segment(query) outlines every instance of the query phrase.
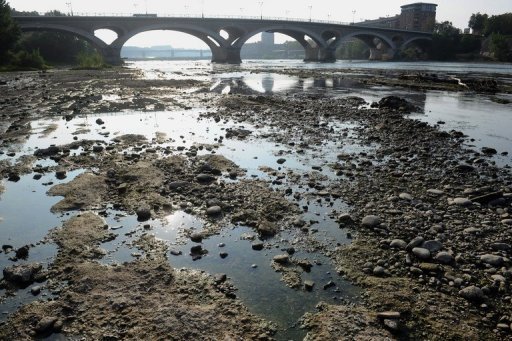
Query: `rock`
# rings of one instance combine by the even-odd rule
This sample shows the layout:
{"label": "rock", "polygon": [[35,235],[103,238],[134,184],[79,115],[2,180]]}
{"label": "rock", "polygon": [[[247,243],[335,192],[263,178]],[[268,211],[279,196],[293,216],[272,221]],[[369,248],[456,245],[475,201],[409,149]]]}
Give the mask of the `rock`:
{"label": "rock", "polygon": [[191,247],[191,254],[201,254],[203,251],[202,246],[200,245],[196,245]]}
{"label": "rock", "polygon": [[218,284],[225,282],[227,279],[227,275],[222,273],[223,274],[216,274],[214,277],[214,281],[217,285]]}
{"label": "rock", "polygon": [[494,193],[489,193],[487,194],[474,197],[470,198],[472,202],[477,202],[481,204],[487,204],[495,200],[499,199],[503,197],[503,192],[492,192]]}
{"label": "rock", "polygon": [[472,205],[472,201],[470,199],[466,198],[457,198],[453,199],[453,204],[454,204],[458,206],[467,207]]}
{"label": "rock", "polygon": [[399,330],[400,329],[399,325],[399,321],[395,320],[388,319],[384,319],[383,322],[384,326],[389,330],[393,332],[395,332]]}
{"label": "rock", "polygon": [[494,243],[489,246],[494,250],[499,251],[508,251],[512,248],[510,244],[504,243]]}
{"label": "rock", "polygon": [[485,299],[484,292],[478,287],[474,286],[470,286],[459,291],[459,295],[464,298],[470,301],[476,302],[480,302],[484,300]]}
{"label": "rock", "polygon": [[501,267],[499,266],[503,265],[504,261],[503,257],[490,254],[487,254],[480,256],[480,260],[484,263],[488,264],[494,267]]}
{"label": "rock", "polygon": [[440,242],[436,240],[431,240],[427,241],[424,241],[426,242],[422,243],[421,247],[426,249],[433,253],[440,251],[443,247],[443,244]]}
{"label": "rock", "polygon": [[276,263],[281,264],[287,264],[289,261],[289,255],[287,254],[283,254],[281,255],[277,255],[273,257],[273,261]]}
{"label": "rock", "polygon": [[33,283],[35,275],[42,270],[42,265],[38,263],[32,263],[30,264],[15,265],[7,267],[3,270],[3,275],[5,280],[15,284],[24,286]]}
{"label": "rock", "polygon": [[138,221],[146,221],[150,219],[151,217],[151,211],[149,207],[142,207],[138,209],[137,208],[136,213]]}
{"label": "rock", "polygon": [[104,149],[104,147],[102,146],[97,145],[93,146],[93,152],[98,153],[102,152]]}
{"label": "rock", "polygon": [[424,248],[418,247],[416,247],[412,249],[412,253],[419,259],[423,260],[427,260],[431,258],[431,254],[429,250]]}
{"label": "rock", "polygon": [[95,120],[96,124],[101,125],[103,125],[105,122],[100,118],[99,118]]}
{"label": "rock", "polygon": [[54,174],[56,174],[56,178],[60,180],[65,179],[66,177],[66,171],[64,170],[59,170]]}
{"label": "rock", "polygon": [[401,316],[400,312],[390,311],[384,311],[386,312],[381,312],[377,313],[377,317],[381,319],[389,319],[393,320],[400,319]]}
{"label": "rock", "polygon": [[362,220],[362,225],[368,227],[375,227],[381,224],[381,221],[379,217],[374,215],[367,215],[369,216],[365,216]]}
{"label": "rock", "polygon": [[512,219],[505,219],[501,221],[502,224],[507,225],[512,225]]}
{"label": "rock", "polygon": [[418,265],[419,269],[423,271],[424,272],[430,273],[431,272],[438,272],[442,270],[442,267],[437,264],[423,262]]}
{"label": "rock", "polygon": [[339,215],[337,219],[337,222],[341,224],[351,224],[353,223],[353,219],[350,214],[346,213],[342,213],[344,214]]}
{"label": "rock", "polygon": [[489,155],[493,155],[497,154],[497,150],[493,148],[487,147],[482,147],[481,150],[483,154]]}
{"label": "rock", "polygon": [[315,284],[313,281],[307,280],[305,281],[304,282],[304,287],[306,291],[312,291]]}
{"label": "rock", "polygon": [[410,241],[406,248],[409,252],[410,251],[414,248],[421,245],[424,241],[424,238],[422,237],[416,237]]}
{"label": "rock", "polygon": [[219,254],[220,258],[221,258],[223,259],[228,257],[228,253],[226,252],[220,252]]}
{"label": "rock", "polygon": [[381,266],[376,266],[373,270],[372,272],[374,276],[381,277],[385,276],[386,274],[386,269]]}
{"label": "rock", "polygon": [[173,191],[179,190],[187,187],[191,185],[189,182],[185,181],[174,181],[169,184],[169,189]]}
{"label": "rock", "polygon": [[444,191],[436,189],[429,189],[428,188],[427,193],[432,195],[435,196],[439,196],[444,194]]}
{"label": "rock", "polygon": [[26,259],[29,255],[29,248],[31,248],[27,245],[24,246],[16,250],[15,255],[16,253],[16,258],[21,259]]}
{"label": "rock", "polygon": [[41,287],[39,286],[35,286],[31,288],[31,294],[35,296],[39,295],[41,291]]}
{"label": "rock", "polygon": [[197,243],[201,243],[203,238],[203,235],[199,233],[194,233],[190,235],[191,242],[192,241]]}
{"label": "rock", "polygon": [[335,287],[336,285],[333,281],[329,281],[323,286],[323,290],[326,290],[332,287]]}
{"label": "rock", "polygon": [[34,329],[36,333],[42,334],[46,333],[50,333],[53,332],[53,328],[58,319],[55,317],[43,317],[37,324]]}
{"label": "rock", "polygon": [[212,182],[216,180],[216,177],[212,175],[208,174],[200,174],[196,176],[196,180],[201,183],[208,183]]}
{"label": "rock", "polygon": [[263,221],[258,224],[257,229],[261,236],[274,236],[277,232],[277,228],[274,223],[267,221]]}
{"label": "rock", "polygon": [[206,214],[209,216],[217,216],[221,214],[222,212],[222,208],[219,206],[213,206],[208,208],[207,207]]}
{"label": "rock", "polygon": [[182,255],[182,251],[178,250],[172,250],[171,249],[170,254],[174,256],[178,256]]}
{"label": "rock", "polygon": [[417,110],[417,107],[410,103],[406,100],[402,98],[395,96],[389,96],[382,98],[378,103],[378,108],[383,109],[400,110],[408,113]]}
{"label": "rock", "polygon": [[399,239],[395,239],[391,241],[390,246],[391,248],[400,249],[405,249],[407,247],[407,243],[403,240]]}
{"label": "rock", "polygon": [[39,174],[34,174],[33,179],[36,180],[40,180],[42,178],[42,174],[41,174],[37,173]]}
{"label": "rock", "polygon": [[259,251],[263,249],[264,247],[264,246],[263,242],[256,241],[258,242],[253,242],[252,245],[251,244],[253,250]]}
{"label": "rock", "polygon": [[399,196],[399,198],[403,200],[407,200],[409,201],[413,200],[413,196],[411,194],[407,193],[400,193]]}
{"label": "rock", "polygon": [[279,164],[283,164],[287,161],[285,160],[287,159],[281,158],[277,160],[277,163]]}
{"label": "rock", "polygon": [[454,258],[450,253],[446,252],[439,252],[435,257],[434,259],[440,263],[445,264],[449,264],[453,262],[454,260]]}

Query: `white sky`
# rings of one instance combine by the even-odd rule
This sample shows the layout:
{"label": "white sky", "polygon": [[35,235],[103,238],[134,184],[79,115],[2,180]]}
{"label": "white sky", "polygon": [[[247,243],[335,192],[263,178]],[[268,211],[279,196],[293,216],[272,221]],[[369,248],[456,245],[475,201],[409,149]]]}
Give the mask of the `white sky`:
{"label": "white sky", "polygon": [[[313,19],[349,22],[395,15],[400,13],[400,6],[416,1],[392,0],[383,1],[357,0],[263,0],[259,1],[237,0],[184,0],[178,1],[158,0],[40,0],[7,0],[11,7],[21,11],[36,11],[43,12],[55,9],[68,13],[71,6],[75,13],[146,13],[146,5],[148,13],[190,15],[199,15],[204,11],[205,16],[260,16],[261,11],[265,17],[284,17],[304,19],[309,19],[311,5],[311,15]],[[456,27],[465,28],[472,13],[480,12],[492,15],[512,12],[512,0],[439,0],[430,2],[438,4],[437,15],[437,21],[452,21]],[[206,46],[198,39],[187,35],[175,32],[147,32],[139,35],[128,41],[126,45],[137,46],[170,45],[177,47],[201,47]]]}

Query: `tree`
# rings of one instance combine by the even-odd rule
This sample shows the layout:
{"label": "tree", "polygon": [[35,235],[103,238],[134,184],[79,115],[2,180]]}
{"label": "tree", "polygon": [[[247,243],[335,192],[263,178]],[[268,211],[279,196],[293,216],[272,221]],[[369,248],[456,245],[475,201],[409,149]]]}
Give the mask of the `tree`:
{"label": "tree", "polygon": [[66,14],[57,10],[54,10],[44,13],[44,16],[67,16]]}
{"label": "tree", "polygon": [[488,15],[486,14],[482,14],[478,12],[479,13],[473,14],[471,16],[468,25],[473,31],[473,33],[477,34],[481,34],[483,31],[486,25],[486,23],[488,19]]}
{"label": "tree", "polygon": [[9,51],[14,47],[20,36],[21,32],[18,26],[14,21],[11,16],[11,10],[10,6],[6,2],[6,0],[0,0],[0,65],[7,64],[8,60]]}
{"label": "tree", "polygon": [[447,21],[440,23],[436,23],[434,28],[434,32],[431,46],[430,51],[430,57],[435,60],[447,60],[454,59],[456,55],[458,46],[460,42],[461,38],[461,34],[459,29],[455,28],[451,22]]}
{"label": "tree", "polygon": [[503,14],[489,17],[486,23],[484,31],[485,35],[488,36],[494,33],[505,35],[512,35],[512,13],[507,13]]}
{"label": "tree", "polygon": [[503,62],[507,62],[512,61],[512,52],[505,36],[500,34],[494,33],[491,37],[490,49],[494,56],[497,60]]}

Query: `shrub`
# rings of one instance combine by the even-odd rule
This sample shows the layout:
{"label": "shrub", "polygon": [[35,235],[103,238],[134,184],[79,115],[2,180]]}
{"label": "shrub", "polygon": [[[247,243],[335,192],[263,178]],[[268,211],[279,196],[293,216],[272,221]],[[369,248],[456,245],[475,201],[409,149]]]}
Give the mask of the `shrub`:
{"label": "shrub", "polygon": [[30,52],[22,50],[12,55],[11,60],[11,64],[13,68],[18,69],[46,69],[45,61],[40,54],[38,50],[34,50]]}
{"label": "shrub", "polygon": [[92,53],[80,52],[77,56],[77,61],[80,69],[98,69],[105,68],[106,66],[102,56],[97,52]]}

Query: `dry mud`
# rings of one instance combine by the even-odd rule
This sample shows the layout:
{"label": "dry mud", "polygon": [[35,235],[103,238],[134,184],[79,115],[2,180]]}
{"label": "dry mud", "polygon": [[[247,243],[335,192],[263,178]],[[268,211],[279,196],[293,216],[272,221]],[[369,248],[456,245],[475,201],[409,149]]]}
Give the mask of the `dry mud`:
{"label": "dry mud", "polygon": [[[137,70],[115,69],[107,71],[54,71],[46,73],[3,74],[0,99],[2,149],[8,151],[11,145],[24,142],[31,133],[31,122],[37,118],[58,116],[71,121],[77,114],[129,110],[155,111],[181,109],[207,104],[216,110],[203,113],[203,119],[231,120],[258,128],[258,138],[288,145],[288,151],[278,155],[286,162],[286,153],[320,152],[329,142],[341,147],[349,140],[357,140],[366,150],[355,153],[340,152],[335,162],[324,164],[312,160],[310,173],[281,172],[275,163],[264,169],[272,181],[245,178],[245,170],[215,151],[219,145],[199,145],[179,150],[160,146],[167,138],[163,132],[152,142],[139,135],[120,135],[110,142],[81,140],[43,150],[0,163],[0,174],[12,181],[23,174],[57,172],[61,177],[78,168],[86,171],[67,183],[52,187],[47,194],[64,198],[51,208],[56,212],[71,212],[71,219],[49,233],[47,240],[58,245],[58,254],[42,276],[57,295],[49,300],[27,304],[0,326],[2,339],[31,339],[60,332],[72,339],[162,339],[191,340],[273,339],[276,326],[253,314],[236,297],[236,290],[225,278],[195,271],[173,269],[167,258],[167,245],[145,233],[135,243],[143,256],[134,261],[116,265],[102,265],[98,262],[105,254],[99,245],[116,237],[97,213],[109,205],[145,221],[161,218],[179,209],[208,221],[200,235],[184,237],[206,238],[235,223],[249,226],[261,237],[269,238],[285,230],[295,230],[303,234],[299,243],[328,257],[342,276],[363,288],[362,301],[351,304],[319,304],[317,313],[308,313],[300,320],[309,340],[471,339],[488,340],[510,338],[512,318],[510,281],[512,277],[511,251],[512,177],[509,169],[496,167],[492,159],[493,150],[468,148],[460,131],[447,132],[407,117],[407,105],[371,107],[360,98],[302,94],[249,95],[217,95],[204,92],[205,83],[186,80],[142,80]],[[349,229],[354,238],[350,245],[320,245],[307,238],[315,222],[302,221],[301,199],[316,201],[326,206],[338,197],[351,206],[344,212],[333,212],[342,228]],[[283,282],[300,291],[305,284],[300,274],[312,265],[289,256],[272,261],[272,267],[283,274]],[[241,129],[226,132],[226,138],[243,139],[254,133]],[[397,75],[385,84],[405,86],[415,78]],[[55,160],[58,166],[34,168],[35,160]],[[18,288],[4,273],[3,287],[12,293]],[[378,75],[360,81],[380,85],[385,79]],[[346,123],[350,128],[334,129],[331,122]],[[442,83],[443,90],[462,90]],[[424,88],[432,88],[434,81],[426,79]],[[326,170],[336,173],[335,179],[325,175]],[[212,151],[211,155],[197,155],[202,150]],[[101,96],[116,95],[115,101]],[[310,188],[306,194],[299,188]]]}

